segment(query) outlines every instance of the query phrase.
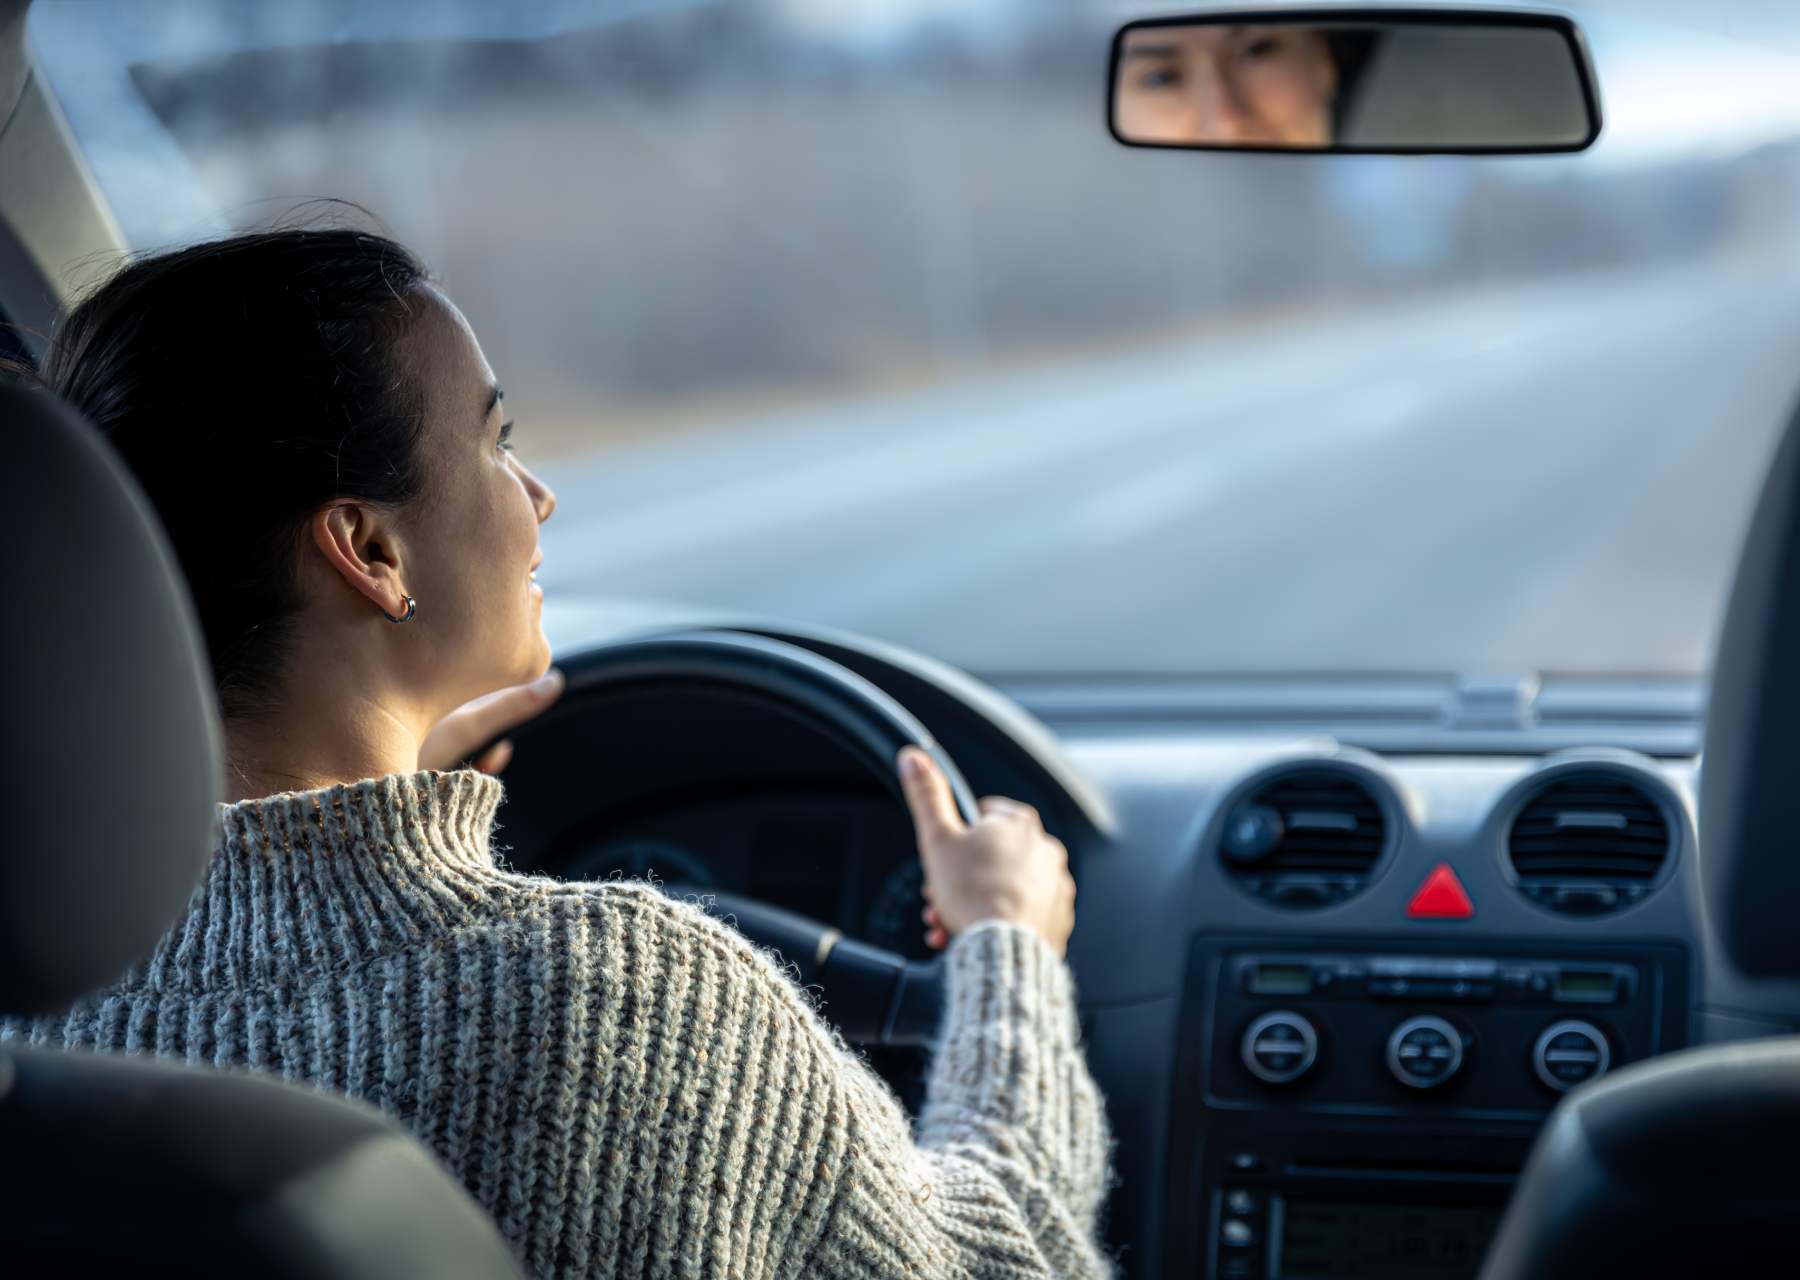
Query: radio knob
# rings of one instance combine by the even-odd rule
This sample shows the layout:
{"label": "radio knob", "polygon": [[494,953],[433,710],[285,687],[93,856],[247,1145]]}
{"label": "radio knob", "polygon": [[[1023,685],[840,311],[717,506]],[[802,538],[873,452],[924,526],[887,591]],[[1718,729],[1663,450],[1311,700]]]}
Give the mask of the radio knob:
{"label": "radio knob", "polygon": [[1553,1024],[1541,1034],[1534,1049],[1533,1064],[1538,1078],[1548,1087],[1559,1092],[1569,1090],[1604,1073],[1610,1065],[1610,1046],[1604,1034],[1591,1023],[1578,1020],[1568,1020]]}
{"label": "radio knob", "polygon": [[1261,1016],[1249,1025],[1242,1040],[1241,1056],[1245,1066],[1254,1076],[1268,1084],[1286,1084],[1297,1080],[1312,1068],[1317,1058],[1317,1035],[1310,1021],[1301,1014],[1289,1011],[1276,1011]]}
{"label": "radio knob", "polygon": [[1407,1020],[1395,1028],[1388,1041],[1386,1059],[1391,1072],[1402,1084],[1418,1089],[1433,1088],[1453,1078],[1462,1066],[1464,1053],[1461,1035],[1454,1026],[1441,1017],[1419,1016]]}

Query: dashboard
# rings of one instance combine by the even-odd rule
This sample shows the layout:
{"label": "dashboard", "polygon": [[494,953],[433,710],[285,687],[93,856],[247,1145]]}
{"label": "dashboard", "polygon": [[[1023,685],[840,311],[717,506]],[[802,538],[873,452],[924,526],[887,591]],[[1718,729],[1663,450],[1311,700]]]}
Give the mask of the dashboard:
{"label": "dashboard", "polygon": [[1386,755],[1316,740],[1260,734],[1166,733],[1064,738],[1069,754],[1117,803],[1124,839],[1083,859],[1076,959],[1096,1071],[1106,1082],[1113,1121],[1142,1140],[1120,1144],[1119,1238],[1130,1274],[1235,1277],[1395,1276],[1434,1280],[1473,1276],[1513,1181],[1546,1115],[1568,1088],[1609,1069],[1695,1042],[1701,1028],[1691,763],[1596,747],[1526,757]]}
{"label": "dashboard", "polygon": [[[857,637],[780,633],[876,683],[928,725],[980,794],[1005,793],[1035,805],[1068,846],[1081,897],[1070,951],[1091,1067],[1108,1100],[1117,1178],[1104,1229],[1125,1276],[1471,1278],[1542,1121],[1569,1088],[1620,1066],[1691,1044],[1782,1031],[1789,1025],[1710,988],[1695,853],[1695,755],[1683,747],[1679,699],[1665,689],[1647,714],[1588,745],[1508,742],[1487,722],[1479,750],[1404,739],[1391,717],[1348,726],[1286,707],[1277,726],[1156,719],[1139,695],[1110,719],[1103,691],[1051,697],[1024,681],[1003,693],[926,659]],[[609,728],[568,722],[510,769],[502,829],[520,865],[568,876],[655,875],[675,891],[739,893],[807,914],[866,942],[922,958],[912,832],[896,797],[800,725],[769,722],[766,709],[661,700],[609,708]],[[918,1103],[923,1056],[886,1050],[869,1056],[909,1105]]]}

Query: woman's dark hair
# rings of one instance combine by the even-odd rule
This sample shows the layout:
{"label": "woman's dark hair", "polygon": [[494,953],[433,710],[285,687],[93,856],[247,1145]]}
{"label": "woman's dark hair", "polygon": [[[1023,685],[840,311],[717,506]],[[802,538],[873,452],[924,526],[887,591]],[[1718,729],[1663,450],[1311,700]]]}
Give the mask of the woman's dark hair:
{"label": "woman's dark hair", "polygon": [[425,422],[418,388],[398,365],[398,341],[421,308],[426,269],[407,249],[387,238],[361,230],[304,228],[246,234],[134,260],[79,302],[57,330],[39,381],[91,419],[124,458],[165,525],[197,607],[225,718],[253,718],[266,711],[289,656],[293,621],[300,606],[297,548],[308,516],[337,497],[395,506],[417,500],[425,487],[419,439]]}

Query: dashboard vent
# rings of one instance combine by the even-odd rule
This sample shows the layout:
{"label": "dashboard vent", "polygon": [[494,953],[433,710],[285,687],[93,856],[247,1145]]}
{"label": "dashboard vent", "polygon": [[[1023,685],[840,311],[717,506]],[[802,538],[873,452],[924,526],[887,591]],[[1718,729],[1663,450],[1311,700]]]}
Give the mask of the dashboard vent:
{"label": "dashboard vent", "polygon": [[1268,781],[1237,804],[1227,818],[1220,840],[1220,855],[1226,871],[1243,889],[1262,899],[1285,907],[1314,908],[1342,901],[1363,890],[1387,843],[1387,823],[1379,802],[1362,781],[1340,770],[1312,767],[1285,774]]}
{"label": "dashboard vent", "polygon": [[1611,772],[1565,774],[1539,791],[1512,821],[1506,850],[1516,882],[1525,896],[1555,911],[1587,915],[1605,913],[1641,900],[1654,888],[1672,850],[1672,833],[1662,806],[1640,786]]}

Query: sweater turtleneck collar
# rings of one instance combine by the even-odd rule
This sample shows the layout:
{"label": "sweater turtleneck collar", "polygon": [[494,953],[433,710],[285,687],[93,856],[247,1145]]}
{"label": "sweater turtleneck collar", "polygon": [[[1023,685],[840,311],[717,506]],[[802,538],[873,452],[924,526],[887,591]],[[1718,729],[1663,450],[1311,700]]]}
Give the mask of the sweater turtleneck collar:
{"label": "sweater turtleneck collar", "polygon": [[273,981],[300,981],[326,971],[350,967],[469,920],[503,873],[496,868],[489,842],[502,790],[499,780],[477,771],[421,771],[219,805],[215,854],[185,913],[137,974],[155,988],[214,991]]}

